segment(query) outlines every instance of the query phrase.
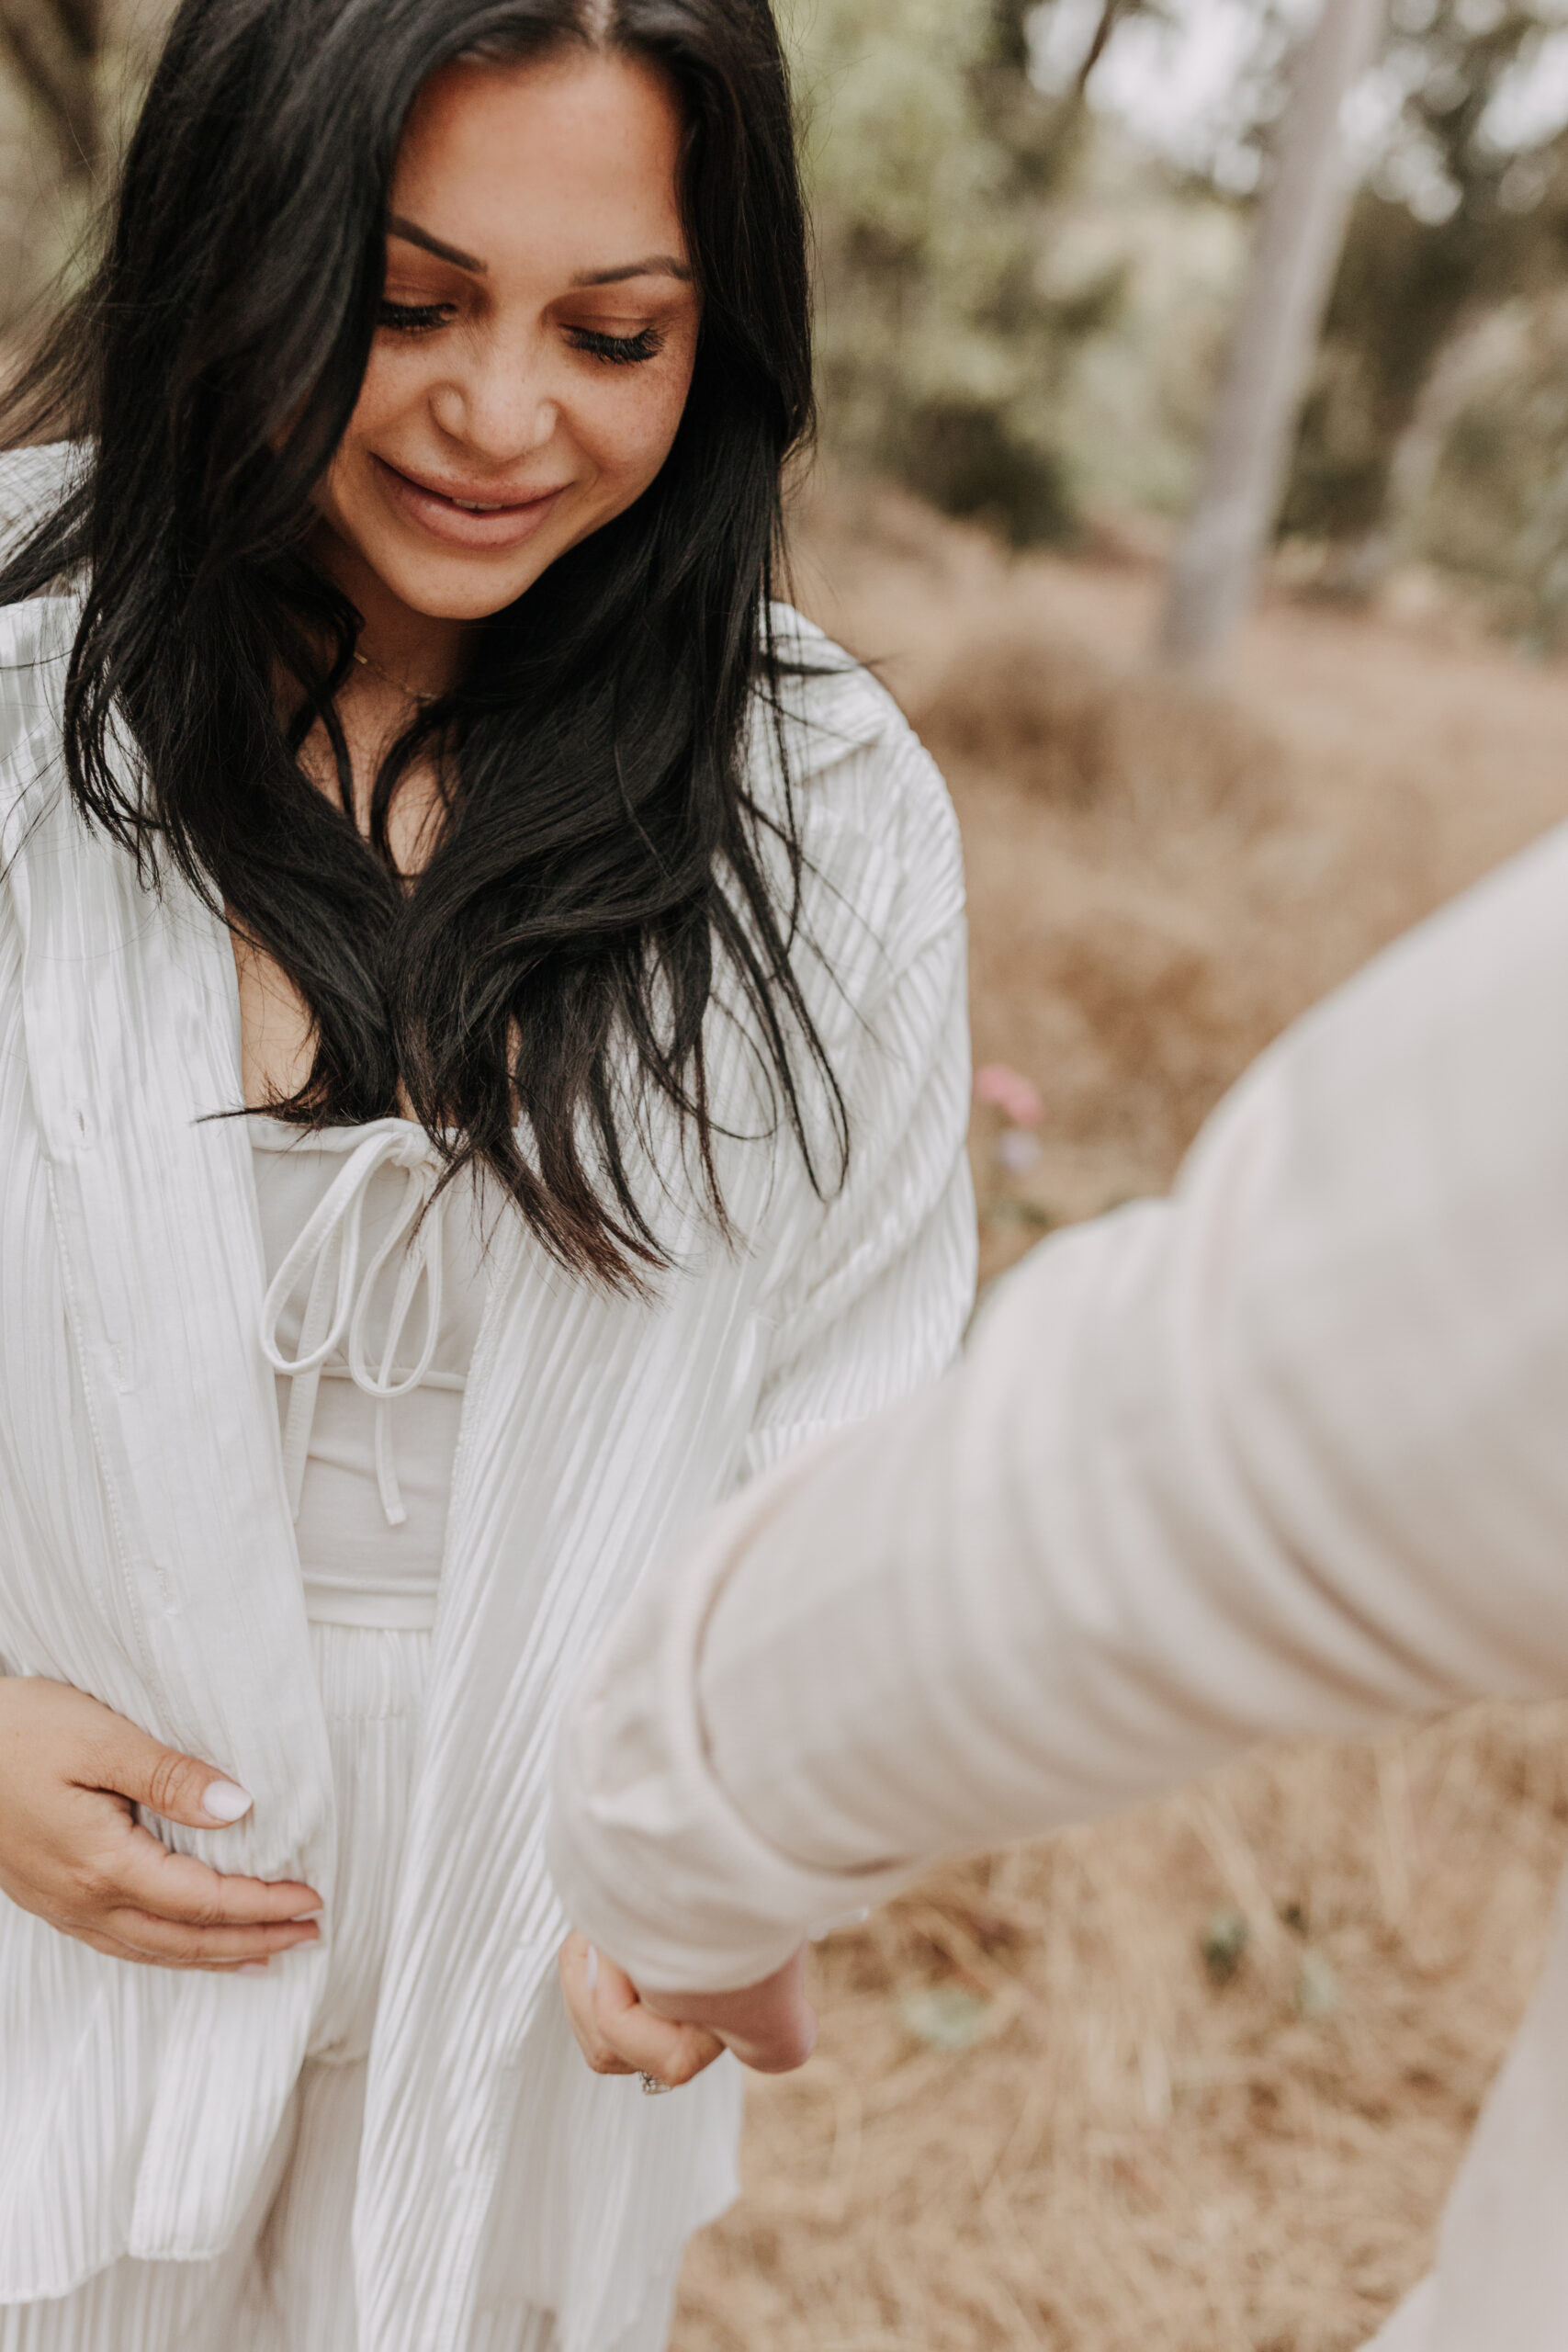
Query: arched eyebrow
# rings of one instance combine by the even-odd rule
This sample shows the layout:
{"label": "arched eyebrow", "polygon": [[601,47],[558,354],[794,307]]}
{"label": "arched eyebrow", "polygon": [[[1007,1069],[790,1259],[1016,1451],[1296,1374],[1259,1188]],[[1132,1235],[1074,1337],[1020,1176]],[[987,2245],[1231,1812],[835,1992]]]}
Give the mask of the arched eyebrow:
{"label": "arched eyebrow", "polygon": [[[574,287],[583,288],[612,285],[650,276],[668,276],[684,283],[691,283],[694,275],[690,266],[671,254],[655,254],[604,270],[581,273],[570,281]],[[446,243],[403,216],[389,216],[387,222],[388,233],[410,243],[470,275],[487,275],[487,263]]]}
{"label": "arched eyebrow", "polygon": [[487,263],[447,243],[402,216],[389,216],[387,222],[388,233],[417,246],[468,274],[482,275],[487,273]]}
{"label": "arched eyebrow", "polygon": [[580,274],[571,280],[574,287],[587,287],[615,284],[648,276],[670,276],[684,283],[691,283],[694,274],[690,266],[671,254],[649,256],[635,262],[604,270]]}

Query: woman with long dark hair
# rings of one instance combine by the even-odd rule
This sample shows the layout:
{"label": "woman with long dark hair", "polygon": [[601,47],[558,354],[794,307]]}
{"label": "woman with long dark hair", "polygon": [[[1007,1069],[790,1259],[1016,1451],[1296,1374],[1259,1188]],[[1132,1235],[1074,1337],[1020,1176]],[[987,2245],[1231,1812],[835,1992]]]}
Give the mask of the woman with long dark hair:
{"label": "woman with long dark hair", "polygon": [[647,2352],[662,2344],[683,2239],[733,2193],[737,2068],[707,2034],[666,2024],[566,1928],[541,1853],[552,1730],[577,1667],[629,1588],[705,1505],[800,1442],[890,1401],[943,1364],[971,1286],[961,881],[942,784],[881,692],[773,595],[781,468],[810,424],[807,270],[784,71],[767,0],[185,0],[130,150],[105,260],[0,421],[0,2352]]}

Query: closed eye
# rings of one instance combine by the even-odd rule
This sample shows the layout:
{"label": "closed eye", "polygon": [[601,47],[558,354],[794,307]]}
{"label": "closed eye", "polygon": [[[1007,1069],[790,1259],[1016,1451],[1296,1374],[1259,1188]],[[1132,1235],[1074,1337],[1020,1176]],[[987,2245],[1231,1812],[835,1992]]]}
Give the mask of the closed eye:
{"label": "closed eye", "polygon": [[653,358],[663,346],[664,336],[657,327],[649,326],[630,336],[617,336],[584,327],[568,329],[574,346],[610,364],[618,365],[637,364]]}
{"label": "closed eye", "polygon": [[378,305],[378,324],[405,334],[424,333],[446,323],[455,311],[455,305],[447,304],[407,305],[384,300]]}

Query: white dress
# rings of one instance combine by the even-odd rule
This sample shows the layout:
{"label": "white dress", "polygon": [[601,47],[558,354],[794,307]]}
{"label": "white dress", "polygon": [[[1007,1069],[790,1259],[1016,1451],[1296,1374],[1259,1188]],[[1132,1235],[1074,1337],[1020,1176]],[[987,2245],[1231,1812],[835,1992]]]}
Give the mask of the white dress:
{"label": "white dress", "polygon": [[[268,1283],[261,1340],[274,1368],[312,1650],[329,1735],[341,1839],[326,1982],[298,2090],[246,2223],[220,2258],[189,2264],[122,2260],[67,2297],[0,2312],[0,2352],[350,2352],[357,2338],[350,2235],[367,2065],[404,1843],[425,1690],[460,1406],[487,1293],[485,1238],[477,1184],[463,1181],[436,1194],[440,1159],[422,1128],[401,1118],[315,1134],[254,1114],[249,1121]],[[655,2352],[666,2340],[674,2280],[666,2278],[613,2352]],[[506,2352],[552,2352],[551,2314],[520,2320]]]}

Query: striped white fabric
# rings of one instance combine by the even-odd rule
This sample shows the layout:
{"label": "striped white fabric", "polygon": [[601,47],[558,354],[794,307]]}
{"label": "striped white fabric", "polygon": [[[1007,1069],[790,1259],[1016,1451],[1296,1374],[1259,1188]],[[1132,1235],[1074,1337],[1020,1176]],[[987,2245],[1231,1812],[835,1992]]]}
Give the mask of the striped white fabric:
{"label": "striped white fabric", "polygon": [[[733,2194],[740,2086],[728,2063],[662,2101],[587,2074],[566,2030],[553,1970],[565,1921],[542,1854],[549,1758],[560,1706],[599,1635],[647,1566],[713,1499],[811,1433],[871,1411],[931,1377],[953,1354],[973,1286],[962,888],[955,826],[939,778],[886,697],[862,672],[843,668],[796,691],[788,728],[810,859],[803,977],[852,1106],[855,1150],[846,1184],[823,1204],[786,1136],[771,1135],[746,1025],[715,1011],[709,1046],[736,1244],[716,1237],[683,1180],[675,1138],[655,1126],[642,1179],[679,1266],[651,1301],[627,1301],[562,1275],[510,1220],[499,1230],[458,1440],[434,1628],[423,1708],[366,2075],[352,2222],[358,2352],[513,2352],[524,2313],[552,2312],[558,2352],[612,2352],[663,2290],[685,2238]],[[271,1373],[259,1342],[265,1272],[245,1122],[207,1115],[240,1104],[237,991],[226,933],[186,891],[148,898],[125,858],[80,826],[60,792],[58,700],[76,605],[44,598],[0,616],[0,1664],[67,1680],[242,1781],[254,1813],[222,1833],[164,1832],[221,1868],[307,1879],[326,1897],[324,1941],[260,1978],[224,1979],[122,1966],[0,1904],[0,2303],[46,2306],[108,2273],[101,2332],[60,2342],[121,2352],[137,2339],[115,2304],[115,2264],[214,2264],[244,2242],[331,1996],[333,1953],[352,1917],[355,1858],[334,1761],[288,1508]],[[757,729],[757,789],[773,790],[768,729]],[[792,622],[811,658],[828,659],[815,632]]]}
{"label": "striped white fabric", "polygon": [[[310,1638],[331,1752],[341,1861],[332,1950],[305,2063],[239,2225],[223,2252],[210,2260],[170,2262],[123,2257],[64,2297],[0,2308],[0,2352],[349,2352],[357,2336],[352,2230],[369,2056],[408,1819],[432,1646],[428,1633],[311,1624]],[[558,2339],[550,2312],[522,2304],[485,2314],[484,2352],[556,2352]],[[641,2312],[615,2342],[614,2352],[660,2352],[667,2335],[675,2271],[669,2267],[650,2281]]]}

